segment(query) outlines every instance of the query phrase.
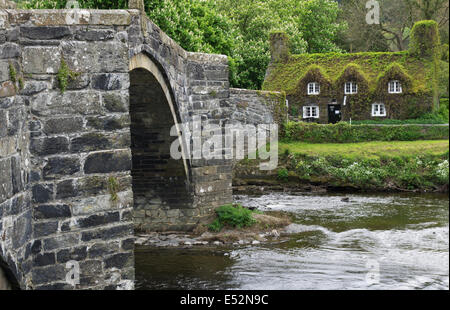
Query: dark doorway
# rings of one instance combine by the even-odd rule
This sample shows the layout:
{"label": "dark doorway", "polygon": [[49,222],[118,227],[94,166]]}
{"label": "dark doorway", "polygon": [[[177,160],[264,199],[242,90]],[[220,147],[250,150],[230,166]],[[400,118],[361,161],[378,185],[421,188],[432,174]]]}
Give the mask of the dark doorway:
{"label": "dark doorway", "polygon": [[339,120],[340,122],[342,117],[341,110],[341,105],[333,104],[329,104],[328,107],[328,122],[334,124],[339,122]]}

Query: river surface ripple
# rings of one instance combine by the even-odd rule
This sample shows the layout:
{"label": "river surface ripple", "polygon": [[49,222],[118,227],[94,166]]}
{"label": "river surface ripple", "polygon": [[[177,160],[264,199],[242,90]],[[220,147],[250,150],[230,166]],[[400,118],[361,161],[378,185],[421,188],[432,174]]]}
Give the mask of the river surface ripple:
{"label": "river surface ripple", "polygon": [[292,237],[287,241],[250,246],[223,248],[214,247],[182,249],[141,248],[136,250],[136,276],[138,289],[272,289],[289,290],[314,289],[318,290],[357,289],[449,289],[449,195],[425,194],[416,195],[406,194],[350,194],[298,194],[275,193],[259,196],[235,195],[235,200],[247,206],[253,206],[264,211],[289,211],[295,218],[295,224],[291,225]]}

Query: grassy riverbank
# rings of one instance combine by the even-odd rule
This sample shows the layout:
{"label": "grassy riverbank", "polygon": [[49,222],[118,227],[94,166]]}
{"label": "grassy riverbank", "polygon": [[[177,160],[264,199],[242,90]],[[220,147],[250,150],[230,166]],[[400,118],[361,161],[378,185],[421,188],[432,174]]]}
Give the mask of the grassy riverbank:
{"label": "grassy riverbank", "polygon": [[424,141],[381,141],[354,143],[335,143],[337,144],[327,143],[324,144],[320,143],[293,142],[279,142],[279,150],[281,155],[288,153],[311,156],[313,157],[322,156],[340,156],[351,159],[368,159],[388,157],[399,157],[428,156],[437,156],[442,155],[448,152],[449,144],[449,140],[426,140]]}
{"label": "grassy riverbank", "polygon": [[280,155],[278,169],[267,173],[259,171],[255,162],[247,160],[238,164],[235,169],[235,175],[237,182],[246,183],[245,179],[253,181],[249,183],[257,184],[256,180],[261,179],[272,184],[293,186],[297,185],[312,184],[318,186],[362,190],[387,191],[448,191],[449,178],[449,140],[434,140],[432,141],[405,141],[348,143],[334,144],[317,144],[301,142],[284,142],[279,145]]}

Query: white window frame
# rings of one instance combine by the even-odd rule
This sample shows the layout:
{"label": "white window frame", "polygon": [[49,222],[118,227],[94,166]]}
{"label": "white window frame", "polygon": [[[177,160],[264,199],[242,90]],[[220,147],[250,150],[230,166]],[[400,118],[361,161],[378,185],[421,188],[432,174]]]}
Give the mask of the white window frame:
{"label": "white window frame", "polygon": [[[384,117],[387,115],[386,110],[385,104],[381,103],[376,103],[372,104],[372,114],[371,112],[372,117]],[[382,106],[382,110],[381,108]]]}
{"label": "white window frame", "polygon": [[[344,85],[344,94],[349,95],[353,94],[357,94],[358,89],[357,84],[356,82],[346,82]],[[347,90],[347,86],[349,86],[349,90]]]}
{"label": "white window frame", "polygon": [[307,86],[307,94],[310,95],[319,95],[320,93],[320,84],[317,82],[309,82]]}
{"label": "white window frame", "polygon": [[304,106],[303,109],[303,117],[304,119],[311,118],[319,118],[319,115],[320,111],[318,106]]}
{"label": "white window frame", "polygon": [[388,84],[388,92],[391,94],[398,94],[402,93],[402,86],[400,81],[398,80],[390,80]]}

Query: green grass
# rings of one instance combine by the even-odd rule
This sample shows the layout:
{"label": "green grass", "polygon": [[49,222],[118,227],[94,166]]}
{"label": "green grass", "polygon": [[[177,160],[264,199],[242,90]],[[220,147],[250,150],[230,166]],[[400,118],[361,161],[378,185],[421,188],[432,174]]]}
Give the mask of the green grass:
{"label": "green grass", "polygon": [[349,158],[370,158],[393,157],[412,157],[420,155],[442,155],[449,151],[449,140],[423,140],[421,141],[412,141],[378,142],[344,143],[335,144],[325,143],[311,143],[299,142],[279,143],[279,151],[281,155],[287,152],[297,154],[301,154],[309,156],[327,156],[338,155]]}

